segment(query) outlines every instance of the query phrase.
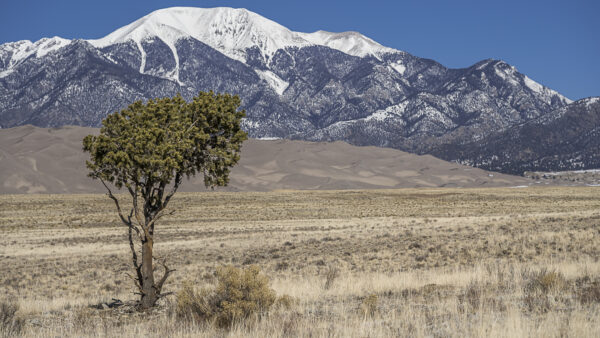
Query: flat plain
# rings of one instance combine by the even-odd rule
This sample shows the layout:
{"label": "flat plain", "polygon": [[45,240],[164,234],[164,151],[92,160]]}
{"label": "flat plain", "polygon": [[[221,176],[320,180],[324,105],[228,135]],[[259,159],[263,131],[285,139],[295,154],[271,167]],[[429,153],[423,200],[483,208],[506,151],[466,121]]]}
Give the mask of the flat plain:
{"label": "flat plain", "polygon": [[215,268],[225,265],[243,266],[258,265],[278,295],[289,295],[294,300],[286,306],[275,306],[268,313],[223,330],[207,324],[179,320],[175,314],[175,296],[168,298],[154,311],[138,313],[115,309],[95,309],[93,305],[117,299],[135,300],[133,282],[126,276],[132,269],[125,229],[119,222],[112,203],[105,195],[0,195],[0,299],[20,304],[18,316],[24,319],[23,336],[248,336],[377,337],[382,336],[447,337],[483,336],[600,337],[600,190],[596,187],[531,187],[527,188],[419,189],[372,190],[179,193],[171,206],[177,212],[157,225],[155,252],[177,270],[164,288],[177,293],[186,281],[201,287],[213,283]]}

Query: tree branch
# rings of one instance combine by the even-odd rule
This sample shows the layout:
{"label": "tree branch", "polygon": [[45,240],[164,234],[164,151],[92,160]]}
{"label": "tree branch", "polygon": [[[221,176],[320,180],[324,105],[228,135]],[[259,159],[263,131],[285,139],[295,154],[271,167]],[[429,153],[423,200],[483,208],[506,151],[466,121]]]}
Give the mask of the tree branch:
{"label": "tree branch", "polygon": [[142,287],[139,282],[137,278],[133,277],[131,274],[127,273],[125,275],[134,281],[134,282],[136,286],[140,292],[139,295],[143,294],[143,291]]}
{"label": "tree branch", "polygon": [[135,186],[135,191],[129,186],[127,187],[129,192],[132,197],[133,208],[136,219],[138,223],[144,232],[145,238],[147,240],[151,237],[148,231],[148,229],[145,223],[147,223],[146,222],[142,220],[139,210],[138,201],[138,194],[139,188],[137,184]]}
{"label": "tree branch", "polygon": [[167,292],[165,293],[160,293],[158,296],[158,298],[163,298],[167,296],[175,294],[172,292]]}
{"label": "tree branch", "polygon": [[160,184],[160,185],[157,190],[156,201],[155,201],[157,208],[155,209],[159,210],[163,208],[163,200],[164,190],[166,186],[166,182],[164,181],[163,180]]}
{"label": "tree branch", "polygon": [[177,210],[172,210],[168,212],[164,212],[164,210],[162,210],[148,223],[148,227],[152,228],[154,225],[156,221],[157,221],[164,216],[169,215],[173,215],[176,211]]}
{"label": "tree branch", "polygon": [[124,224],[130,226],[130,222],[127,221],[123,215],[118,199],[113,195],[111,190],[107,185],[102,178],[99,178],[102,183],[107,190],[108,191],[107,195],[113,200],[115,204],[120,218]]}
{"label": "tree branch", "polygon": [[174,185],[169,193],[165,198],[164,202],[161,203],[161,207],[159,211],[161,211],[165,209],[173,196],[176,192],[179,186],[182,182],[183,174],[179,171],[178,170],[175,177],[175,181]]}
{"label": "tree branch", "polygon": [[143,238],[139,229],[137,226],[135,226],[131,220],[131,218],[134,212],[134,209],[132,208],[128,217],[128,220],[131,225],[130,227],[134,229],[136,233],[140,242],[143,242]]}
{"label": "tree branch", "polygon": [[167,265],[166,266],[166,262],[163,258],[163,260],[159,260],[159,262],[163,267],[165,271],[161,279],[156,283],[154,287],[159,295],[161,294],[161,291],[164,283],[172,272],[177,271],[174,269],[169,269]]}

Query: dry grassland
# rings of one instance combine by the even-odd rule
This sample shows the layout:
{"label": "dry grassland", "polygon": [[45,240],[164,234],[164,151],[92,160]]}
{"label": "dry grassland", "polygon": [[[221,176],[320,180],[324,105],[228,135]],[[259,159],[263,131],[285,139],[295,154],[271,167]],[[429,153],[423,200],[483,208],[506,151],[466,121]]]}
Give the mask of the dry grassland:
{"label": "dry grassland", "polygon": [[228,331],[204,324],[176,319],[173,299],[163,302],[158,309],[145,313],[132,313],[119,309],[94,309],[89,306],[114,299],[135,300],[133,284],[125,274],[131,270],[125,227],[120,226],[112,202],[104,195],[0,195],[0,298],[19,303],[18,317],[24,319],[23,336],[235,336],[268,337],[288,336],[343,337],[411,336],[444,337],[485,336],[600,337],[600,191],[596,188],[557,187],[516,189],[423,189],[355,191],[288,191],[265,193],[180,193],[172,205],[178,212],[157,226],[156,254],[167,259],[177,271],[165,288],[176,293],[187,280],[200,286],[214,282],[215,267],[230,264],[237,266],[257,264],[268,277],[277,294],[295,297],[291,306],[275,306],[268,314],[238,324]]}

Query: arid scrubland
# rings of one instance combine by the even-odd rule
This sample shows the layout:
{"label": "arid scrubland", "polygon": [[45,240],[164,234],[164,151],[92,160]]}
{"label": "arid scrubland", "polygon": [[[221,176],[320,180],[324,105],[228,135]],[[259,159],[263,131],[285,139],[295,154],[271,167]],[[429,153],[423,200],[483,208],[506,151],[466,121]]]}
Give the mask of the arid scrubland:
{"label": "arid scrubland", "polygon": [[214,284],[216,268],[227,265],[245,267],[257,264],[278,296],[288,295],[288,302],[276,302],[269,312],[237,323],[227,330],[209,323],[183,320],[177,316],[176,295],[162,302],[158,308],[145,313],[129,312],[127,307],[100,309],[92,307],[115,298],[125,301],[135,299],[133,282],[126,276],[132,269],[125,229],[117,218],[112,201],[103,195],[0,195],[0,302],[20,306],[14,317],[22,321],[3,325],[4,334],[19,333],[26,336],[237,336],[264,337],[293,336],[336,337],[421,336],[479,336],[600,337],[600,190],[592,187],[549,187],[516,189],[424,189],[354,191],[288,191],[264,193],[179,193],[171,206],[178,211],[157,225],[156,255],[167,259],[176,271],[164,288],[176,293],[189,283],[201,287]]}

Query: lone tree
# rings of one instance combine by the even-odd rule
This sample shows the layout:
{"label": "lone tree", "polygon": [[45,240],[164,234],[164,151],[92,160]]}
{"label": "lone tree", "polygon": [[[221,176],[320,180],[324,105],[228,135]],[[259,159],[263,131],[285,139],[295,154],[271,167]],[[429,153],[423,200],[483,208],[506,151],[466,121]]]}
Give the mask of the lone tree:
{"label": "lone tree", "polygon": [[[205,187],[225,186],[228,182],[229,169],[238,162],[242,142],[247,139],[247,134],[239,128],[241,120],[245,115],[243,110],[239,110],[240,98],[227,94],[216,94],[201,92],[188,103],[180,96],[151,100],[144,104],[139,100],[124,110],[108,115],[102,122],[99,136],[89,135],[83,139],[83,150],[90,153],[90,160],[86,162],[90,177],[100,180],[108,191],[107,195],[114,201],[120,219],[128,228],[128,236],[134,269],[136,274],[133,278],[141,296],[139,307],[143,309],[153,307],[160,298],[166,295],[162,290],[163,284],[174,270],[168,268],[165,259],[155,259],[164,269],[163,277],[155,279],[153,250],[155,226],[160,218],[174,211],[166,212],[167,206],[182,183],[183,178],[203,174]],[[133,199],[129,213],[123,211],[118,198],[111,192],[108,182],[120,189],[125,187]]]}

